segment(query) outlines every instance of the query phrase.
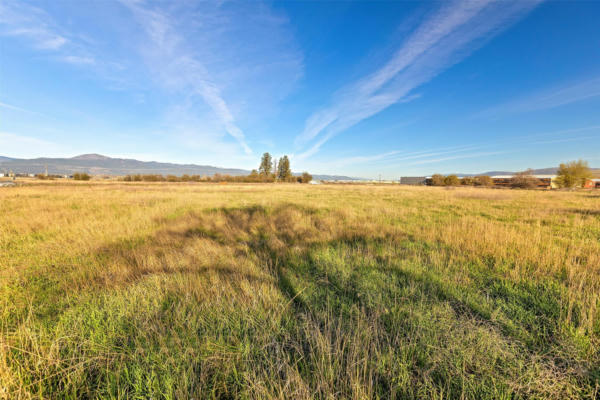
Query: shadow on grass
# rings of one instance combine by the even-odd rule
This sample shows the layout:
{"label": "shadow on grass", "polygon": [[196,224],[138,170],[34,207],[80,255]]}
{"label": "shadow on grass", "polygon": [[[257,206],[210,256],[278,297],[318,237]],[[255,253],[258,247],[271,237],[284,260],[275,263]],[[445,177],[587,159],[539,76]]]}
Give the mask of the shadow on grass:
{"label": "shadow on grass", "polygon": [[[322,211],[289,204],[270,209],[259,206],[244,208],[222,208],[205,215],[197,215],[193,224],[181,231],[165,230],[171,239],[165,241],[161,233],[161,243],[175,243],[183,248],[188,240],[199,237],[214,241],[216,245],[233,248],[244,246],[273,277],[280,290],[303,311],[318,309],[322,304],[306,304],[306,296],[298,295],[302,288],[292,282],[294,279],[323,292],[323,296],[335,297],[343,309],[354,305],[365,308],[364,293],[360,293],[361,279],[370,279],[360,274],[375,269],[383,280],[393,276],[398,285],[416,287],[432,302],[448,302],[458,315],[478,318],[494,326],[499,326],[504,333],[516,339],[525,341],[532,349],[540,350],[557,343],[561,327],[561,304],[567,302],[565,288],[551,281],[530,281],[525,278],[519,283],[511,282],[493,272],[493,261],[488,260],[488,265],[464,265],[465,269],[472,269],[470,286],[452,283],[440,268],[428,261],[432,253],[443,253],[443,260],[450,260],[453,249],[438,243],[428,243],[400,233],[391,234],[384,232],[362,232],[349,226],[347,231],[338,231],[332,227],[348,224],[341,215],[334,213],[322,216]],[[350,278],[343,282],[331,271],[326,271],[318,255],[331,250],[338,252],[337,256],[349,255],[349,260],[339,259],[339,267],[354,271]],[[370,260],[369,266],[341,265],[345,262],[359,263],[366,255]],[[421,265],[408,269],[402,268],[401,261],[414,260]],[[231,277],[235,277],[235,265],[224,269]],[[306,222],[300,227],[295,226],[298,217]],[[148,246],[156,252],[157,244],[151,240]],[[196,270],[192,268],[189,272],[205,273],[206,269]],[[222,219],[225,223],[215,224],[213,220]],[[575,308],[574,323],[577,324],[577,312]],[[135,259],[130,259],[127,263],[135,263]]]}
{"label": "shadow on grass", "polygon": [[577,214],[587,216],[600,216],[600,210],[594,209],[565,209],[564,212],[573,214]]}
{"label": "shadow on grass", "polygon": [[[296,312],[318,317],[325,307],[334,307],[333,313],[350,319],[351,311],[358,308],[370,315],[379,315],[393,305],[391,301],[396,292],[402,292],[404,288],[415,288],[419,296],[411,299],[415,305],[425,298],[433,305],[449,304],[458,318],[477,319],[491,328],[497,327],[508,340],[522,343],[533,355],[553,354],[553,361],[560,367],[579,369],[573,376],[585,384],[593,386],[600,384],[597,369],[579,358],[576,352],[569,354],[563,350],[566,314],[564,305],[569,303],[567,288],[556,281],[548,278],[524,278],[517,282],[509,280],[493,270],[494,262],[489,259],[485,266],[467,262],[463,267],[468,270],[469,283],[459,284],[438,265],[429,260],[432,252],[444,253],[443,260],[451,260],[455,250],[439,243],[428,243],[400,233],[362,232],[351,228],[346,232],[320,230],[317,214],[289,205],[271,210],[254,207],[247,212],[243,209],[223,210],[228,226],[242,231],[245,243],[264,265],[268,265],[280,289],[296,305]],[[349,277],[343,279],[327,266],[321,254],[336,253],[337,267],[351,271]],[[286,220],[286,216],[298,214],[309,219],[313,229],[295,231],[289,228],[294,222]],[[570,322],[571,329],[579,327],[580,309],[576,303],[571,309]],[[329,215],[331,227],[347,223],[340,215]],[[379,288],[386,281],[393,281],[396,286],[387,292]],[[366,292],[366,287],[380,294],[375,302],[366,300],[374,294]],[[228,236],[222,232],[211,231],[210,235],[223,238]],[[386,333],[393,336],[398,333],[396,327]],[[412,268],[403,268],[403,262],[409,262]],[[302,293],[306,287],[311,288],[311,293]],[[276,221],[273,225],[264,217]]]}
{"label": "shadow on grass", "polygon": [[[507,342],[518,343],[518,348],[531,353],[522,360],[560,353],[562,358],[555,358],[557,368],[576,372],[573,377],[588,388],[599,384],[598,371],[579,359],[576,353],[561,349],[563,306],[566,302],[565,288],[556,283],[524,278],[518,283],[507,280],[494,270],[494,259],[483,265],[466,261],[470,257],[442,244],[421,241],[397,230],[366,232],[361,220],[349,221],[342,213],[288,204],[272,208],[257,206],[237,208],[221,208],[162,221],[163,228],[150,237],[110,244],[99,249],[93,257],[101,264],[113,264],[123,268],[118,277],[100,273],[91,286],[126,285],[153,275],[185,274],[212,275],[230,283],[234,291],[241,280],[260,285],[275,285],[292,309],[289,323],[269,344],[295,365],[299,373],[314,389],[313,395],[324,397],[342,384],[339,375],[330,389],[323,389],[316,383],[323,360],[314,360],[318,337],[333,349],[333,362],[354,364],[349,355],[350,347],[362,342],[365,347],[374,346],[363,354],[375,386],[373,393],[380,397],[390,397],[399,376],[386,372],[391,366],[378,359],[380,350],[398,348],[398,354],[413,346],[417,349],[405,356],[409,378],[404,384],[407,388],[415,384],[438,386],[440,392],[458,399],[463,380],[467,379],[472,387],[471,397],[477,397],[477,385],[492,386],[495,379],[510,381],[509,377],[477,376],[475,371],[466,377],[451,371],[463,356],[450,353],[441,362],[430,348],[448,346],[459,353],[467,343],[444,344],[419,339],[419,319],[413,320],[415,314],[440,332],[455,329],[443,319],[499,331]],[[354,325],[365,322],[369,324],[364,342],[344,341],[358,331]],[[449,307],[451,312],[438,321],[427,312],[432,309],[444,310]],[[198,244],[206,243],[208,254],[196,254]],[[266,365],[271,355],[266,352],[255,357]],[[263,269],[253,273],[245,267],[248,262]],[[452,275],[459,272],[468,278],[461,282]],[[404,391],[404,397],[420,397],[416,392]],[[207,379],[226,380],[217,373]],[[298,321],[309,321],[314,332]],[[352,397],[349,388],[341,397]],[[437,383],[431,384],[430,376],[436,375]],[[446,370],[435,365],[449,363]],[[507,373],[499,368],[494,374]],[[338,374],[347,373],[339,366]],[[217,257],[222,251],[227,257]],[[454,262],[453,269],[445,268]],[[487,360],[485,353],[479,360]],[[455,338],[464,338],[460,332]]]}
{"label": "shadow on grass", "polygon": [[[380,279],[394,278],[396,283],[405,287],[416,287],[432,302],[448,302],[457,314],[476,318],[501,328],[503,333],[524,342],[534,350],[542,350],[557,343],[560,336],[562,312],[561,304],[568,303],[566,289],[553,281],[530,280],[526,278],[516,283],[503,278],[493,270],[495,260],[487,260],[486,265],[467,263],[463,266],[470,278],[470,285],[459,285],[444,275],[444,270],[430,260],[432,254],[442,254],[441,259],[450,261],[456,250],[439,243],[429,243],[401,233],[361,232],[359,224],[355,228],[338,213],[287,204],[273,208],[258,206],[214,209],[206,213],[188,215],[184,225],[173,224],[157,232],[155,236],[138,242],[118,243],[100,249],[98,256],[104,259],[119,260],[119,264],[129,269],[128,282],[153,274],[169,274],[176,273],[195,274],[216,273],[223,279],[246,279],[252,283],[270,283],[269,279],[246,273],[236,264],[217,262],[210,266],[198,266],[193,256],[180,265],[167,262],[164,255],[174,250],[183,251],[199,238],[212,242],[216,248],[227,249],[237,255],[251,257],[261,264],[285,296],[303,312],[318,309],[322,304],[306,304],[306,296],[301,296],[297,281],[323,292],[323,297],[336,297],[336,303],[346,308],[352,305],[365,307],[361,286],[368,277],[362,274],[370,270],[377,271]],[[326,270],[318,254],[335,251],[339,268],[354,272],[344,282],[334,273]],[[139,255],[153,255],[151,266]],[[572,314],[573,326],[577,327],[577,307]],[[412,268],[402,268],[403,261],[413,261]],[[365,257],[369,257],[369,266],[351,265],[360,264]],[[338,226],[347,226],[347,230],[337,230]]]}

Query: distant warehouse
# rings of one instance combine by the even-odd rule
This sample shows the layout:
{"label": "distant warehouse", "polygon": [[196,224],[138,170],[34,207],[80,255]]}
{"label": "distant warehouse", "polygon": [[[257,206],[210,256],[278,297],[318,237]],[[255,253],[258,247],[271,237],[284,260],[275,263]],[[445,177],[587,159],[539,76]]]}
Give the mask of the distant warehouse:
{"label": "distant warehouse", "polygon": [[425,185],[426,183],[427,177],[401,177],[400,180],[400,184],[409,185]]}

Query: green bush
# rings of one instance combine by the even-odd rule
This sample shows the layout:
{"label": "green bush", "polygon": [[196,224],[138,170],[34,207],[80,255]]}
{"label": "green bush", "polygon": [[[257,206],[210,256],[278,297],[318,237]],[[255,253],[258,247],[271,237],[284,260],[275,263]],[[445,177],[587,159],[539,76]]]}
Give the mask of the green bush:
{"label": "green bush", "polygon": [[592,179],[592,174],[587,162],[582,160],[572,161],[565,164],[560,164],[557,174],[558,175],[556,180],[559,186],[564,188],[583,187],[588,179]]}
{"label": "green bush", "polygon": [[444,178],[444,185],[447,186],[457,186],[461,183],[460,182],[459,178],[455,175],[449,175]]}
{"label": "green bush", "polygon": [[303,172],[301,176],[299,177],[298,178],[298,182],[301,183],[309,183],[313,179],[312,175],[307,172]]}
{"label": "green bush", "polygon": [[481,176],[476,176],[474,179],[474,184],[477,186],[491,186],[495,185],[493,180],[490,176],[484,175],[479,175]]}
{"label": "green bush", "polygon": [[444,180],[444,176],[440,174],[434,174],[431,179],[431,185],[434,186],[443,186],[445,185]]}
{"label": "green bush", "polygon": [[91,177],[90,176],[89,174],[85,173],[76,173],[72,176],[74,180],[89,181]]}

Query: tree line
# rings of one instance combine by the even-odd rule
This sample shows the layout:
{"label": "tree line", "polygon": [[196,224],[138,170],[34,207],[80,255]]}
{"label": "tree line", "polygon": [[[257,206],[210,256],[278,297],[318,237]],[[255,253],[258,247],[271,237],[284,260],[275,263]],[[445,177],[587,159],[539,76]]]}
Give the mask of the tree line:
{"label": "tree line", "polygon": [[267,152],[263,154],[258,170],[253,169],[249,175],[244,175],[234,176],[227,174],[215,174],[211,176],[203,175],[204,176],[184,174],[180,176],[172,175],[150,174],[137,174],[127,175],[122,178],[123,181],[132,182],[213,182],[219,183],[222,182],[256,183],[279,182],[287,182],[308,183],[312,180],[312,176],[308,172],[304,172],[299,176],[293,175],[291,170],[289,157],[285,155],[278,160],[274,160],[270,154]]}
{"label": "tree line", "polygon": [[[583,160],[579,160],[560,164],[557,172],[557,176],[554,182],[559,188],[579,188],[584,187],[587,181],[593,177],[592,171],[589,167],[588,162]],[[458,178],[456,175],[449,175],[433,174],[430,182],[432,186],[457,186],[461,185],[470,186],[494,186],[494,180],[489,176],[483,175],[479,176]],[[515,188],[534,188],[540,186],[540,179],[534,176],[532,169],[516,173],[509,179],[507,186]]]}
{"label": "tree line", "polygon": [[[49,180],[60,179],[64,177],[64,175],[39,173],[35,175],[35,178],[41,180]],[[72,175],[72,179],[76,180],[87,181],[91,179],[91,175],[87,173],[75,173]]]}
{"label": "tree line", "polygon": [[461,185],[472,186],[493,186],[494,184],[493,179],[489,176],[485,175],[470,177],[459,178],[455,175],[449,175],[445,176],[440,174],[433,174],[431,180],[431,186],[457,186]]}

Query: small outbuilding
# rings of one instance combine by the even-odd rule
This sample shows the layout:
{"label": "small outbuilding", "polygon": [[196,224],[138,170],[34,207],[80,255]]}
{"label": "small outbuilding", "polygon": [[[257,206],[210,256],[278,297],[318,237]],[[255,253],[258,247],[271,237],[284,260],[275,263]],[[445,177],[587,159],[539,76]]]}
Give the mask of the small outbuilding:
{"label": "small outbuilding", "polygon": [[591,179],[587,180],[585,184],[584,183],[584,188],[593,189],[600,189],[600,179],[596,178],[595,179]]}

